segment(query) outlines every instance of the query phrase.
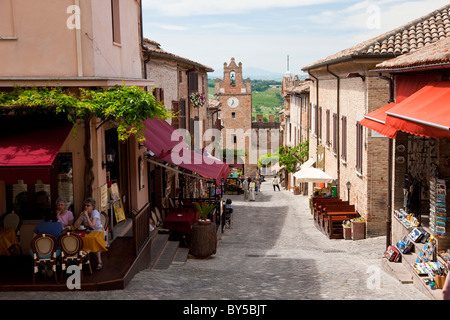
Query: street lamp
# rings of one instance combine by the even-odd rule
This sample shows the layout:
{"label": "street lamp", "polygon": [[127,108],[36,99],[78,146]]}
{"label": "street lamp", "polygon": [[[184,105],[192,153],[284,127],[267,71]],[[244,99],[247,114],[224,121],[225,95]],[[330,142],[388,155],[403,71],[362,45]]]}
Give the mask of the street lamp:
{"label": "street lamp", "polygon": [[350,195],[351,183],[348,181],[346,184],[346,185],[348,192],[348,202],[350,205]]}

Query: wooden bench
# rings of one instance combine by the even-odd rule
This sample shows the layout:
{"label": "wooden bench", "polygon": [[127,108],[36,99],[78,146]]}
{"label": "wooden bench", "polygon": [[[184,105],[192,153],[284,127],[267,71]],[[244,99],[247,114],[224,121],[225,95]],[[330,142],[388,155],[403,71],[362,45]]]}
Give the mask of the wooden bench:
{"label": "wooden bench", "polygon": [[327,214],[329,212],[355,212],[355,206],[353,205],[341,204],[330,204],[325,206],[319,211],[318,218],[318,225],[320,230],[326,234],[327,232],[324,225],[324,218]]}
{"label": "wooden bench", "polygon": [[343,238],[343,228],[342,224],[344,221],[352,219],[359,216],[358,212],[350,211],[348,212],[327,212],[324,218],[324,229],[327,236],[331,239],[339,239]]}
{"label": "wooden bench", "polygon": [[[333,198],[333,199],[322,201],[317,201],[313,206],[313,216],[314,222],[317,227],[319,226],[319,217],[324,207],[328,205],[348,205],[348,201],[344,201],[339,199]],[[330,199],[328,198],[322,198],[325,199]]]}

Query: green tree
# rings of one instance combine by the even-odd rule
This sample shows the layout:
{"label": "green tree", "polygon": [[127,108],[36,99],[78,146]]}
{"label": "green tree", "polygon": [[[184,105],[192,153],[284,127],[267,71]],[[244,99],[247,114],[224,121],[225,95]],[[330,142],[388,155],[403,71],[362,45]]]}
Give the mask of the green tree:
{"label": "green tree", "polygon": [[280,158],[279,165],[281,166],[285,166],[285,170],[290,173],[296,172],[298,169],[298,165],[301,164],[307,160],[309,155],[309,140],[298,145],[293,147],[289,146],[280,146],[279,151],[279,160]]}

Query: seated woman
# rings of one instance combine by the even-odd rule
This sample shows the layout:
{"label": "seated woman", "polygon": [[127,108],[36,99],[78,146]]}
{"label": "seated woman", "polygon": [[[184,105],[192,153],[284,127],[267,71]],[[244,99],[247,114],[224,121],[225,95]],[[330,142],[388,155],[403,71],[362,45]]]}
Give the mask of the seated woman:
{"label": "seated woman", "polygon": [[67,209],[67,202],[66,200],[62,198],[58,198],[56,201],[56,211],[57,221],[61,222],[64,228],[67,229],[71,229],[73,225],[74,217],[72,212],[68,210]]}
{"label": "seated woman", "polygon": [[[87,198],[84,202],[84,209],[83,211],[73,225],[74,229],[78,229],[82,225],[95,231],[99,231],[103,232],[103,227],[101,221],[100,213],[95,209],[96,201],[92,198]],[[98,263],[97,270],[102,270],[103,266],[101,256],[101,251],[97,251],[96,254]],[[106,242],[105,245],[106,247]]]}

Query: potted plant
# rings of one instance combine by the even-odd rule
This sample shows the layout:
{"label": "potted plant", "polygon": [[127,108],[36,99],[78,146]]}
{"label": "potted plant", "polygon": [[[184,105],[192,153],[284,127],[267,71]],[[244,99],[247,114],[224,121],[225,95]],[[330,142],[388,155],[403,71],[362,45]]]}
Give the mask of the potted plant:
{"label": "potted plant", "polygon": [[363,217],[359,217],[357,218],[353,218],[351,221],[351,230],[352,240],[358,240],[365,239],[365,220]]}
{"label": "potted plant", "polygon": [[205,103],[206,102],[206,98],[204,94],[196,93],[192,93],[189,97],[191,103],[194,108],[198,108],[202,107]]}
{"label": "potted plant", "polygon": [[211,222],[210,218],[209,220],[208,217],[209,213],[214,209],[215,205],[213,204],[209,204],[209,205],[205,202],[199,203],[197,202],[194,204],[198,212],[200,217],[198,221],[201,224],[210,224]]}
{"label": "potted plant", "polygon": [[206,202],[200,203],[196,203],[194,204],[200,216],[199,221],[192,226],[192,231],[190,247],[189,251],[191,255],[202,258],[206,258],[216,253],[217,240],[216,229],[215,224],[212,224],[210,219],[206,219],[215,206],[215,204],[209,204],[209,206]]}
{"label": "potted plant", "polygon": [[342,223],[343,228],[343,236],[345,240],[350,240],[352,239],[351,230],[351,221],[349,220],[347,220]]}

